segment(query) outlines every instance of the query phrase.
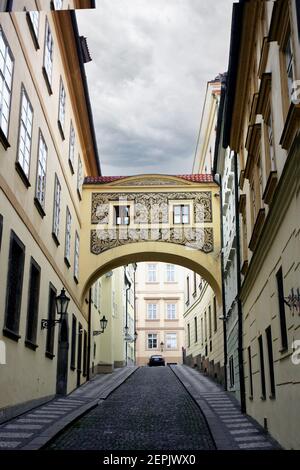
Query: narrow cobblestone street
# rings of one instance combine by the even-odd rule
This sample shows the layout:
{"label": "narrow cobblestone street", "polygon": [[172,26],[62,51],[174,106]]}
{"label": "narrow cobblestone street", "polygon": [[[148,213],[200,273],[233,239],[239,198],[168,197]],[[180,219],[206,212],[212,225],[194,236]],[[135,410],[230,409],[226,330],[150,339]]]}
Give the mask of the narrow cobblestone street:
{"label": "narrow cobblestone street", "polygon": [[52,442],[46,449],[87,450],[149,450],[153,449],[202,450],[216,449],[205,420],[200,410],[173,373],[168,367],[148,368],[139,368],[130,378],[99,406],[87,414]]}

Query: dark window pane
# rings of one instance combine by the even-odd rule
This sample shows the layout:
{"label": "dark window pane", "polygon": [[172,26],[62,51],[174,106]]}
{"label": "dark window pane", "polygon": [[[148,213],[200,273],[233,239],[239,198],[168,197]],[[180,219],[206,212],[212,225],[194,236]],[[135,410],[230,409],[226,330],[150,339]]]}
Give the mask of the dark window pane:
{"label": "dark window pane", "polygon": [[260,365],[261,385],[261,393],[263,400],[266,396],[266,391],[265,374],[264,361],[263,342],[262,336],[259,336],[258,340],[259,346]]}
{"label": "dark window pane", "polygon": [[[50,320],[50,322],[55,320],[56,312],[56,298],[57,292],[55,288],[54,288],[52,284],[50,284],[49,292],[48,313],[48,320]],[[54,345],[55,329],[55,325],[51,326],[49,325],[48,330],[47,328],[46,350],[46,355],[51,358],[54,357]]]}
{"label": "dark window pane", "polygon": [[266,330],[266,335],[268,351],[269,372],[270,380],[270,386],[271,394],[274,398],[275,396],[275,382],[274,369],[273,352],[272,337],[271,326],[269,326]]}
{"label": "dark window pane", "polygon": [[73,313],[72,320],[72,334],[71,353],[71,364],[70,364],[72,369],[75,369],[76,367],[76,329],[77,323],[75,315]]}
{"label": "dark window pane", "polygon": [[26,336],[26,340],[30,341],[31,343],[36,344],[37,329],[38,315],[39,297],[40,285],[40,268],[38,264],[31,258],[30,274],[29,287],[28,300],[27,321]]}
{"label": "dark window pane", "polygon": [[249,372],[249,378],[250,392],[250,396],[253,397],[253,385],[252,368],[252,364],[251,349],[252,348],[248,347],[248,354]]}
{"label": "dark window pane", "polygon": [[282,268],[280,268],[276,275],[277,283],[278,296],[279,310],[280,319],[281,339],[281,344],[283,349],[287,349],[288,347],[287,327],[286,324],[285,308],[284,297],[284,292],[283,277]]}
{"label": "dark window pane", "polygon": [[12,230],[11,236],[9,258],[9,263],[7,283],[6,302],[5,328],[17,334],[19,331],[19,326],[21,302],[22,294],[23,278],[25,254],[25,248],[23,244],[14,232]]}

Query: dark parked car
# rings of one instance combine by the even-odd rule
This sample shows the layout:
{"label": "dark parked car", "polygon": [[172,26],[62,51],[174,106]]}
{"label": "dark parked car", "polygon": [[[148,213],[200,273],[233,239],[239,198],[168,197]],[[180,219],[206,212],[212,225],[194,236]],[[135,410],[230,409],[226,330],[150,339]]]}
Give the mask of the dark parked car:
{"label": "dark parked car", "polygon": [[149,359],[148,365],[151,366],[165,366],[165,359],[160,355],[152,355]]}

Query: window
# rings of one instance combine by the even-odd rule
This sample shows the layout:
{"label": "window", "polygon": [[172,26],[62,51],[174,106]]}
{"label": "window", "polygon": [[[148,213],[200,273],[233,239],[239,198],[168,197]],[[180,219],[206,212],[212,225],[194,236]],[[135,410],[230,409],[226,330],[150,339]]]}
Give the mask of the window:
{"label": "window", "polygon": [[72,173],[73,175],[74,171],[74,167],[75,151],[75,131],[71,120],[70,128],[70,132],[69,151],[69,162]]}
{"label": "window", "polygon": [[65,261],[69,268],[70,264],[70,260],[71,240],[71,220],[72,222],[71,214],[68,207],[67,206],[66,213],[66,223],[65,242]]}
{"label": "window", "polygon": [[190,324],[188,324],[187,327],[187,338],[188,348],[189,348],[191,343],[190,330]]}
{"label": "window", "polygon": [[271,397],[273,397],[274,398],[276,393],[275,386],[274,364],[273,355],[272,334],[271,330],[271,326],[269,326],[266,330],[266,336],[268,352],[269,373]]}
{"label": "window", "polygon": [[198,330],[197,317],[194,317],[194,335],[195,343],[197,343],[198,339]]}
{"label": "window", "polygon": [[195,296],[197,293],[197,276],[195,272],[193,274],[193,295]]}
{"label": "window", "polygon": [[203,347],[203,336],[204,338],[203,329],[203,319],[201,316],[201,344]]}
{"label": "window", "polygon": [[77,230],[75,233],[75,240],[74,259],[74,278],[77,282],[79,278],[79,236]]}
{"label": "window", "polygon": [[25,255],[25,246],[13,231],[11,233],[9,257],[9,261],[6,294],[6,300],[5,319],[4,334],[16,340],[20,339],[19,332],[19,325],[23,282],[24,265]]}
{"label": "window", "polygon": [[166,349],[177,349],[177,334],[175,333],[166,333],[165,339],[166,341]]}
{"label": "window", "polygon": [[204,320],[205,336],[205,341],[207,341],[207,313],[205,310],[204,316]]}
{"label": "window", "polygon": [[27,94],[23,86],[21,92],[21,101],[20,118],[19,131],[18,154],[17,161],[23,172],[28,181],[29,175],[30,158],[31,148],[32,133],[33,115],[33,109],[30,102]]}
{"label": "window", "polygon": [[36,193],[35,197],[40,206],[43,210],[44,215],[45,202],[46,180],[46,174],[47,158],[48,150],[45,141],[41,132],[40,132],[39,136],[38,157],[37,170],[36,189]]}
{"label": "window", "polygon": [[148,349],[157,349],[157,334],[148,334],[147,339]]}
{"label": "window", "polygon": [[77,386],[81,385],[80,384],[80,375],[82,371],[81,366],[82,368],[82,335],[83,331],[81,323],[78,323],[78,340],[77,359],[77,373],[78,371],[77,380]]}
{"label": "window", "polygon": [[217,332],[217,311],[216,298],[215,296],[213,300],[213,304],[214,320],[214,332]]}
{"label": "window", "polygon": [[38,39],[39,33],[39,11],[29,11],[26,15],[33,41],[36,48],[37,49],[39,49]]}
{"label": "window", "polygon": [[55,175],[55,180],[54,197],[54,201],[53,230],[52,234],[58,246],[59,244],[59,240],[58,242],[59,234],[60,214],[61,193],[61,186],[58,179],[57,175]]}
{"label": "window", "polygon": [[294,83],[294,60],[292,44],[292,39],[291,34],[289,34],[284,50],[285,61],[286,67],[287,78],[288,88],[288,93],[290,101],[292,100],[293,89]]}
{"label": "window", "polygon": [[175,266],[171,264],[167,264],[166,267],[166,274],[167,282],[175,282]]}
{"label": "window", "polygon": [[53,58],[53,50],[54,44],[52,35],[49,24],[47,18],[46,20],[45,45],[44,50],[44,66],[43,70],[47,85],[49,93],[52,94],[51,86],[52,80]]}
{"label": "window", "polygon": [[63,5],[63,0],[53,0],[53,5],[55,10],[61,10]]}
{"label": "window", "polygon": [[190,301],[190,280],[189,276],[187,276],[186,281],[186,305],[189,305]]}
{"label": "window", "polygon": [[230,388],[234,387],[235,382],[234,379],[234,360],[232,355],[229,359],[229,370],[230,384]]}
{"label": "window", "polygon": [[81,199],[82,190],[83,178],[83,169],[82,162],[80,156],[78,156],[78,165],[77,182],[77,192],[80,199]]}
{"label": "window", "polygon": [[157,318],[157,304],[148,304],[147,307],[147,319],[150,320],[156,320]]}
{"label": "window", "polygon": [[282,268],[280,268],[276,275],[277,284],[278,300],[279,310],[280,324],[281,338],[281,342],[282,350],[286,350],[288,348],[288,344],[287,327],[286,322],[285,307],[284,294],[283,275]]}
{"label": "window", "polygon": [[87,336],[87,332],[84,329],[83,351],[83,376],[86,377],[87,375],[88,366],[87,361],[87,351],[88,347]]}
{"label": "window", "polygon": [[167,319],[170,320],[175,320],[176,318],[176,304],[170,303],[168,303],[167,306]]}
{"label": "window", "polygon": [[[53,285],[50,283],[49,289],[48,312],[48,320],[51,322],[55,320],[56,312],[56,298],[57,292]],[[48,328],[47,330],[46,345],[46,355],[49,359],[53,359],[54,355],[54,347],[55,329],[54,324],[53,326]]]}
{"label": "window", "polygon": [[[6,150],[9,145],[7,141],[8,133],[8,128],[10,111],[11,95],[12,87],[13,65],[13,58],[9,47],[0,26],[0,124],[1,134],[1,138]],[[2,138],[4,135],[4,139]]]}
{"label": "window", "polygon": [[70,366],[71,370],[75,370],[76,366],[76,339],[77,335],[76,332],[77,322],[76,317],[73,313],[72,318],[72,328],[71,347],[71,357]]}
{"label": "window", "polygon": [[251,352],[251,348],[249,345],[248,350],[248,355],[249,373],[249,388],[250,396],[252,399],[253,395],[253,384],[252,367],[252,361]]}
{"label": "window", "polygon": [[209,321],[209,338],[211,338],[212,334],[212,321],[211,310],[211,306],[209,306],[209,311],[208,309],[209,313],[208,315]]}
{"label": "window", "polygon": [[155,264],[148,264],[148,282],[157,282],[157,265]]}
{"label": "window", "polygon": [[264,360],[263,343],[263,339],[261,335],[260,335],[258,339],[259,349],[260,366],[261,386],[261,398],[264,399],[266,398],[266,390],[265,375]]}
{"label": "window", "polygon": [[58,121],[58,124],[61,135],[64,140],[64,134],[65,118],[66,98],[66,94],[62,79],[61,77],[60,82],[59,101]]}
{"label": "window", "polygon": [[268,156],[267,163],[267,171],[276,171],[276,166],[275,155],[274,144],[273,123],[273,118],[271,110],[271,106],[270,108],[267,119],[266,119],[267,141],[267,152]]}
{"label": "window", "polygon": [[38,315],[39,300],[40,286],[40,275],[41,271],[40,267],[33,258],[31,258],[29,284],[28,299],[27,318],[26,337],[25,344],[32,349],[36,349],[37,345],[36,344],[37,331]]}
{"label": "window", "polygon": [[114,206],[114,221],[115,225],[129,225],[130,221],[130,206]]}
{"label": "window", "polygon": [[173,212],[174,220],[174,224],[189,224],[190,214],[190,209],[189,205],[175,205],[173,209],[174,213]]}

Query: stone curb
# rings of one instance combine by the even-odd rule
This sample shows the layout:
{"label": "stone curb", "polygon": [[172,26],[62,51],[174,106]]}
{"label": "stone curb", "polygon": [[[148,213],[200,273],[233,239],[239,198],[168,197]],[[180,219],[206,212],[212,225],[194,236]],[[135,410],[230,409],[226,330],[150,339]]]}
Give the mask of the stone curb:
{"label": "stone curb", "polygon": [[[38,436],[34,438],[29,442],[22,447],[19,448],[19,450],[38,450],[42,448],[60,432],[65,428],[85,414],[89,411],[101,404],[108,396],[123,384],[132,374],[138,370],[138,366],[129,371],[121,377],[119,376],[116,381],[112,384],[108,386],[104,393],[100,393],[98,397],[83,405],[63,418],[59,419],[51,426],[46,429]],[[71,399],[72,394],[68,395]]]}

